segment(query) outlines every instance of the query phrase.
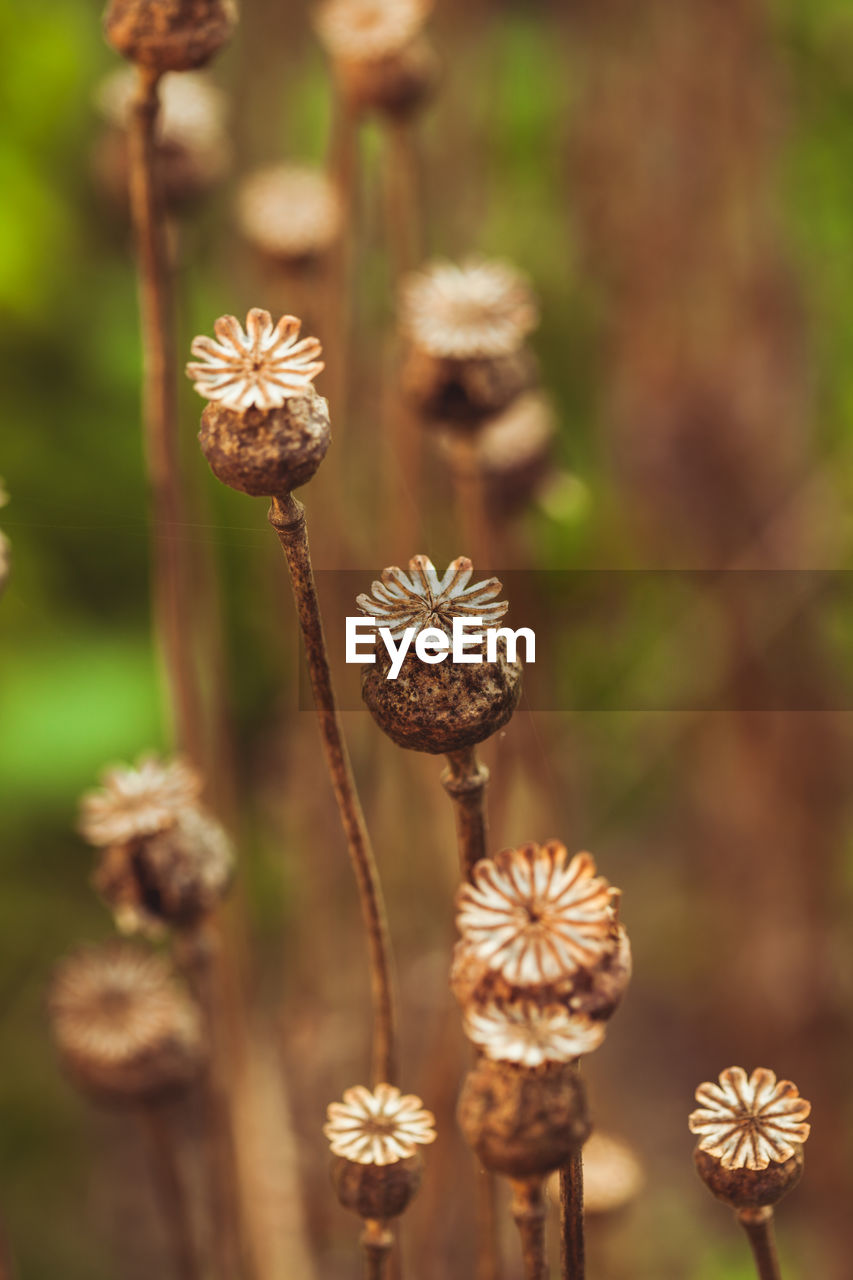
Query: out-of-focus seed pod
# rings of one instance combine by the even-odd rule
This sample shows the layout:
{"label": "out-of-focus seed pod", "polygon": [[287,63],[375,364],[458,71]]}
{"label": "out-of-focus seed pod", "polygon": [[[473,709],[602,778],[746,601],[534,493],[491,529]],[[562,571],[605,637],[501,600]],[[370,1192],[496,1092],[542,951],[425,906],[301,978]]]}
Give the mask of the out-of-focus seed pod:
{"label": "out-of-focus seed pod", "polygon": [[157,931],[165,926],[181,929],[191,928],[215,910],[226,893],[231,882],[234,863],[233,850],[221,826],[207,814],[195,807],[180,811],[174,824],[162,832],[106,848],[94,876],[94,886],[114,912],[119,927],[126,931],[145,930]]}
{"label": "out-of-focus seed pod", "polygon": [[139,65],[157,72],[190,70],[206,64],[229,40],[237,21],[237,7],[233,0],[110,0],[104,18],[104,34],[109,44],[121,55]]}
{"label": "out-of-focus seed pod", "polygon": [[334,185],[323,170],[293,165],[277,165],[251,173],[241,184],[238,201],[238,212],[240,228],[245,238],[262,257],[272,263],[293,268],[312,264],[330,252],[340,238],[343,222],[342,206]]}
{"label": "out-of-focus seed pod", "polygon": [[575,1068],[567,1064],[552,1064],[535,1070],[482,1058],[467,1076],[459,1099],[458,1118],[463,1134],[485,1168],[515,1179],[544,1175],[562,1166],[587,1138],[590,1128],[583,1085]]}
{"label": "out-of-focus seed pod", "polygon": [[195,1079],[203,1066],[205,1055],[198,1010],[175,981],[164,959],[128,944],[114,944],[82,950],[69,956],[57,967],[49,997],[49,1010],[53,1035],[63,1067],[74,1083],[97,1101],[122,1105],[155,1101],[186,1089]]}

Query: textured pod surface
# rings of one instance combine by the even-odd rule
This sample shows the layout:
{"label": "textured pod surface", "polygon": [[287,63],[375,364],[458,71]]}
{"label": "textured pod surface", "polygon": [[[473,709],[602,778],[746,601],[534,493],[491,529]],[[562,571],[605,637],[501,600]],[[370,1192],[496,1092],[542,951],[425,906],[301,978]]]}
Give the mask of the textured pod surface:
{"label": "textured pod surface", "polygon": [[728,1169],[715,1157],[697,1147],[694,1153],[694,1160],[698,1173],[714,1196],[737,1209],[755,1209],[774,1205],[796,1186],[803,1172],[804,1159],[802,1147],[796,1149],[794,1155],[784,1162],[772,1162],[763,1170],[753,1170],[746,1168]]}
{"label": "textured pod surface", "polygon": [[543,1175],[561,1166],[589,1135],[590,1129],[583,1085],[574,1067],[560,1064],[537,1070],[529,1070],[510,1064],[481,1059],[465,1080],[459,1102],[458,1117],[463,1134],[485,1168],[515,1178]]}
{"label": "textured pod surface", "polygon": [[624,927],[618,926],[617,944],[613,953],[592,969],[580,968],[563,980],[552,983],[539,983],[533,991],[528,987],[519,988],[493,969],[463,940],[456,945],[451,974],[451,987],[456,998],[463,1007],[481,1006],[494,1001],[511,1000],[523,995],[533,998],[544,1007],[550,1004],[561,1004],[574,1014],[596,1020],[607,1020],[615,1010],[629,985],[632,969],[630,942]]}
{"label": "textured pod surface", "polygon": [[420,1184],[423,1168],[423,1160],[419,1153],[404,1160],[385,1165],[360,1164],[342,1157],[335,1159],[332,1166],[332,1181],[340,1203],[364,1219],[386,1220],[402,1214],[417,1191]]}
{"label": "textured pod surface", "polygon": [[387,654],[378,649],[376,662],[362,667],[362,693],[365,702],[378,726],[399,746],[434,754],[446,753],[481,743],[508,722],[520,698],[522,674],[521,663],[507,661],[505,645],[498,645],[498,661],[493,663],[454,664],[449,656],[438,664],[425,664],[412,653],[407,656],[396,679],[386,679],[390,664]]}
{"label": "textured pod surface", "polygon": [[417,39],[397,53],[380,59],[362,60],[338,60],[335,65],[336,74],[345,95],[352,106],[359,110],[375,110],[396,118],[406,119],[427,103],[433,94],[439,79],[439,61],[434,49],[425,39]]}
{"label": "textured pod surface", "polygon": [[327,401],[317,394],[289,398],[280,408],[264,411],[252,407],[241,414],[212,401],[202,414],[199,438],[204,455],[217,478],[228,486],[253,496],[271,496],[290,492],[306,483],[315,474],[329,447],[331,433]]}
{"label": "textured pod surface", "polygon": [[477,428],[486,418],[507,408],[519,395],[530,387],[535,379],[536,367],[532,354],[525,348],[509,354],[455,359],[435,356],[414,346],[406,358],[401,375],[403,389],[407,397],[430,422]]}
{"label": "textured pod surface", "polygon": [[186,70],[202,66],[229,40],[237,20],[237,10],[233,0],[111,0],[104,17],[104,33],[109,44],[123,56],[136,63],[159,71]]}

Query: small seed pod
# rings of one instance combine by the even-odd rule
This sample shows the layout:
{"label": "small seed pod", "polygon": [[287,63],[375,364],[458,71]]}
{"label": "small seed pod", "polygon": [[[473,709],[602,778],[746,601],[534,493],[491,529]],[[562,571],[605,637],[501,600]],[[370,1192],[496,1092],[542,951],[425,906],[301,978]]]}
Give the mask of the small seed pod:
{"label": "small seed pod", "polygon": [[755,1210],[773,1205],[798,1183],[803,1167],[803,1147],[811,1128],[805,1121],[811,1108],[792,1082],[777,1080],[774,1072],[758,1067],[749,1078],[743,1068],[731,1067],[721,1073],[717,1082],[705,1082],[697,1088],[695,1097],[701,1106],[690,1115],[689,1128],[700,1139],[694,1156],[697,1172],[715,1196],[738,1210]]}
{"label": "small seed pod", "polygon": [[155,1101],[179,1092],[191,1084],[201,1069],[205,1058],[198,1010],[174,980],[166,963],[159,957],[125,943],[75,952],[58,966],[49,996],[49,1010],[53,1034],[63,1067],[76,1086],[102,1103],[125,1104]]}
{"label": "small seed pod", "polygon": [[463,1007],[522,998],[542,1006],[560,1005],[576,1017],[601,1021],[611,1016],[631,977],[631,953],[627,934],[618,919],[620,893],[598,874],[591,854],[584,852],[572,857],[562,843],[552,840],[542,845],[528,844],[516,850],[503,850],[475,865],[470,883],[460,887],[457,896],[457,923],[461,936],[455,952],[450,984]]}
{"label": "small seed pod", "polygon": [[433,96],[439,80],[440,70],[439,59],[432,45],[421,36],[396,53],[380,59],[338,59],[334,65],[335,76],[347,101],[355,111],[376,111],[398,121],[407,119],[425,106]]}
{"label": "small seed pod", "polygon": [[194,338],[191,351],[200,359],[186,366],[198,392],[211,401],[202,416],[199,440],[210,467],[224,484],[253,496],[279,496],[305,484],[313,476],[326,454],[331,438],[328,403],[313,390],[312,380],[323,368],[320,343],[314,338],[299,338],[301,322],[294,316],[283,316],[275,326],[269,312],[255,308],[248,313],[245,332],[234,316],[220,317],[215,323],[216,341],[205,336]]}
{"label": "small seed pod", "polygon": [[585,1095],[581,1079],[574,1067],[566,1064],[552,1064],[541,1069],[531,1070],[508,1063],[482,1058],[466,1078],[459,1100],[458,1118],[463,1134],[485,1168],[512,1178],[542,1176],[561,1166],[585,1141],[590,1131]]}
{"label": "small seed pod", "polygon": [[400,377],[404,393],[428,422],[472,428],[480,426],[486,417],[502,411],[536,380],[535,360],[523,343],[538,321],[538,309],[527,280],[508,263],[472,258],[459,265],[439,260],[408,276],[401,289],[400,322],[408,350]]}
{"label": "small seed pod", "polygon": [[241,184],[238,202],[239,223],[243,235],[267,264],[292,270],[310,268],[331,251],[340,238],[343,222],[343,210],[336,187],[322,169],[291,165],[276,165],[250,174]]}
{"label": "small seed pod", "polygon": [[698,1173],[715,1197],[738,1210],[763,1208],[775,1205],[791,1190],[796,1186],[802,1175],[804,1162],[802,1146],[787,1161],[770,1163],[764,1170],[736,1169],[725,1168],[719,1160],[697,1147],[694,1153],[694,1162]]}
{"label": "small seed pod", "polygon": [[422,1156],[417,1154],[388,1166],[361,1164],[339,1156],[332,1165],[332,1180],[338,1199],[342,1206],[357,1214],[363,1219],[387,1220],[402,1215],[419,1188],[424,1164]]}
{"label": "small seed pod", "polygon": [[401,386],[406,397],[429,428],[449,422],[457,429],[473,430],[480,427],[490,416],[503,411],[520,395],[532,386],[536,378],[536,362],[527,348],[504,355],[458,359],[439,357],[413,347],[407,354],[401,372]]}
{"label": "small seed pod", "polygon": [[189,70],[206,64],[230,38],[237,21],[237,10],[234,0],[110,0],[104,19],[104,33],[108,43],[120,54],[135,63],[159,72]]}
{"label": "small seed pod", "polygon": [[188,808],[179,813],[172,826],[153,835],[140,837],[128,843],[109,846],[104,852],[93,879],[94,886],[113,911],[120,928],[128,932],[140,930],[156,933],[165,926],[182,929],[191,928],[214,910],[224,896],[231,882],[234,862],[232,848],[221,826],[198,808]]}
{"label": "small seed pod", "polygon": [[362,1085],[344,1091],[343,1101],[329,1104],[324,1130],[334,1156],[332,1178],[340,1203],[366,1220],[384,1221],[402,1214],[418,1188],[423,1166],[421,1147],[432,1143],[436,1136],[434,1117],[415,1095],[401,1095],[399,1088],[381,1082],[372,1092]]}
{"label": "small seed pod", "polygon": [[[231,144],[226,125],[225,96],[204,72],[166,74],[159,83],[160,107],[157,120],[156,150],[160,184],[166,207],[172,212],[181,212],[203,196],[223,178],[231,162]],[[127,132],[137,87],[134,67],[119,67],[111,72],[98,87],[95,102],[109,127],[96,144],[93,159],[94,175],[99,187],[112,204],[125,213],[128,209],[128,143]]]}
{"label": "small seed pod", "polygon": [[536,391],[521,393],[503,412],[485,420],[473,436],[467,431],[460,433],[458,427],[447,427],[437,433],[439,451],[452,468],[459,468],[459,444],[473,445],[472,464],[482,479],[485,500],[496,519],[503,519],[524,507],[538,492],[551,468],[551,453],[556,427],[553,409],[547,397]]}
{"label": "small seed pod", "polygon": [[[395,679],[388,678],[392,661],[385,647],[377,644],[376,662],[364,666],[362,673],[362,696],[378,725],[397,745],[434,754],[446,753],[473,746],[490,736],[509,721],[521,694],[521,663],[509,660],[503,638],[498,641],[495,661],[487,661],[487,643],[470,634],[468,655],[482,660],[471,663],[440,662],[426,663],[410,650]],[[368,593],[358,596],[357,605],[398,641],[407,630],[414,632],[413,644],[422,630],[435,629],[450,641],[455,617],[465,618],[483,631],[500,623],[508,603],[495,599],[503,589],[496,577],[471,584],[473,565],[467,557],[456,557],[441,579],[431,561],[423,555],[411,559],[408,574],[396,566],[387,567]]]}
{"label": "small seed pod", "polygon": [[396,679],[387,679],[391,664],[387,654],[377,653],[376,664],[364,666],[362,674],[362,696],[376,723],[399,746],[432,754],[448,753],[478,744],[494,734],[510,720],[521,696],[522,667],[520,662],[508,660],[505,642],[501,640],[497,648],[497,662],[486,662],[484,645],[479,651],[484,660],[478,665],[461,665],[448,661],[433,665],[424,664],[414,653],[406,657]]}
{"label": "small seed pod", "polygon": [[199,439],[204,456],[217,478],[230,487],[253,496],[272,496],[290,492],[308,482],[316,472],[329,447],[331,436],[328,402],[316,393],[288,400],[280,407],[269,410],[251,408],[242,413],[215,403],[209,404],[202,414]]}

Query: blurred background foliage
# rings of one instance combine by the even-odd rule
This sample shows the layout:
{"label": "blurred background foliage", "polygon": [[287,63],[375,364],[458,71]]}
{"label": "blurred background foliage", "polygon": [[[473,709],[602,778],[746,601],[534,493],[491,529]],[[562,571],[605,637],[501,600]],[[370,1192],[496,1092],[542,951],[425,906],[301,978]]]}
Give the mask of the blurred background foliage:
{"label": "blurred background foliage", "polygon": [[[93,1185],[97,1134],[55,1070],[43,1016],[44,984],[55,957],[76,940],[109,935],[110,922],[88,887],[90,855],[74,832],[76,800],[105,764],[167,743],[149,632],[146,500],[138,417],[139,357],[135,286],[127,229],[94,189],[91,151],[100,128],[92,90],[116,61],[100,37],[100,6],[90,0],[0,2],[0,279],[4,404],[0,469],[12,500],[0,517],[13,549],[13,575],[0,609],[0,1213],[26,1280],[104,1280],[118,1274],[100,1230],[101,1205]],[[441,95],[424,128],[430,249],[454,256],[474,248],[513,259],[532,276],[544,317],[535,345],[560,417],[559,462],[575,476],[561,498],[524,516],[524,542],[536,568],[653,568],[656,558],[627,529],[601,431],[601,362],[595,345],[602,300],[594,279],[581,272],[568,151],[583,67],[559,6],[511,4],[439,5],[435,28],[446,70]],[[751,1272],[734,1230],[691,1177],[687,1091],[661,1076],[667,1055],[679,1053],[678,1016],[696,1001],[708,968],[686,915],[697,878],[683,849],[655,864],[649,833],[671,801],[675,769],[664,747],[636,770],[637,753],[665,738],[677,716],[639,716],[608,709],[546,725],[558,754],[543,785],[552,785],[552,816],[574,824],[569,843],[589,839],[606,873],[624,886],[644,985],[609,1036],[602,1088],[651,1166],[653,1183],[633,1217],[616,1228],[605,1272],[613,1277],[744,1280]],[[846,0],[774,0],[765,17],[784,106],[775,209],[805,304],[813,410],[811,446],[832,480],[833,567],[847,568],[853,545],[853,330],[850,283],[853,271],[853,15]],[[198,403],[189,387],[183,392],[187,466],[208,510],[194,537],[214,540],[223,566],[239,778],[246,801],[244,872],[258,937],[278,961],[281,921],[293,924],[303,905],[295,818],[282,848],[268,809],[274,712],[288,704],[293,644],[285,597],[273,619],[266,605],[278,565],[260,509],[211,482],[193,444]],[[181,348],[216,315],[259,303],[233,227],[234,182],[250,166],[280,157],[322,160],[332,117],[327,74],[303,5],[244,0],[242,30],[213,73],[230,95],[237,170],[181,232]],[[394,314],[373,181],[382,146],[372,126],[363,139],[365,231],[357,264],[358,321],[381,328]],[[392,904],[416,930],[405,947],[438,945],[447,923],[436,889],[434,929],[405,901],[405,867],[389,867]],[[793,1207],[782,1246],[802,1275],[820,1274],[821,1245]],[[837,662],[853,658],[850,612],[840,607],[827,634]],[[526,793],[527,831],[508,818],[505,839],[547,837]],[[369,787],[388,751],[363,747]],[[648,1077],[633,1102],[625,1057]],[[279,997],[275,968],[264,980],[271,1002]],[[559,779],[584,760],[566,796]],[[442,811],[433,829],[448,837],[451,819]],[[636,644],[644,645],[642,608],[636,609]],[[706,1074],[728,1064],[723,1047]],[[853,887],[848,856],[844,893]]]}

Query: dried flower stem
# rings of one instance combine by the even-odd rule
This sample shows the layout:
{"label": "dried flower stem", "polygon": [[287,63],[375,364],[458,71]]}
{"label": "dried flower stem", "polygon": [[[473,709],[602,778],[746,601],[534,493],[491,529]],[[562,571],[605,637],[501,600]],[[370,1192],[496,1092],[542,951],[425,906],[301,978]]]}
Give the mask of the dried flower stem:
{"label": "dried flower stem", "polygon": [[365,1280],[383,1280],[386,1275],[393,1245],[393,1236],[386,1224],[378,1220],[367,1220],[362,1235],[362,1241],[365,1257]]}
{"label": "dried flower stem", "polygon": [[541,1179],[512,1180],[513,1197],[512,1202],[512,1213],[521,1237],[523,1266],[525,1280],[546,1280],[547,1268],[545,1245],[545,1223],[546,1215]]}
{"label": "dried flower stem", "polygon": [[156,625],[166,670],[177,745],[197,764],[203,764],[199,691],[195,678],[192,649],[191,574],[182,537],[186,522],[179,472],[177,392],[171,276],[162,199],[157,178],[155,134],[159,110],[159,73],[140,66],[138,88],[133,104],[128,137],[129,165],[129,193],[137,247],[141,328],[144,359],[144,420],[153,527],[153,590]]}
{"label": "dried flower stem", "polygon": [[[461,874],[468,881],[476,863],[487,856],[487,822],[485,794],[489,778],[489,769],[479,761],[474,746],[446,754],[448,763],[441,777],[442,784],[453,802],[456,821],[458,850]],[[497,1178],[491,1171],[480,1170],[478,1162],[476,1189],[477,1211],[477,1253],[475,1269],[476,1280],[498,1280],[502,1273],[498,1243],[497,1194]]]}
{"label": "dried flower stem", "polygon": [[492,542],[491,529],[486,507],[485,490],[482,471],[473,438],[460,435],[450,443],[450,466],[455,498],[457,529],[469,550],[470,557],[479,565],[489,564]]}
{"label": "dried flower stem", "polygon": [[448,764],[441,777],[442,784],[453,802],[456,820],[458,848],[461,873],[465,879],[470,879],[472,870],[476,863],[487,856],[487,824],[485,804],[485,792],[489,777],[489,769],[479,761],[474,746],[447,754]]}
{"label": "dried flower stem", "polygon": [[774,1215],[772,1207],[753,1210],[743,1209],[736,1212],[736,1216],[746,1232],[752,1251],[759,1280],[781,1280],[781,1275],[775,1241],[774,1224]]}
{"label": "dried flower stem", "polygon": [[163,1222],[172,1252],[175,1276],[183,1280],[201,1280],[202,1273],[198,1261],[193,1235],[188,1201],[180,1172],[174,1135],[162,1105],[154,1103],[141,1107],[139,1114],[148,1148],[152,1178]]}
{"label": "dried flower stem", "polygon": [[290,493],[273,498],[269,518],[285,553],[304,642],[324,752],[339,811],[358,888],[369,951],[374,1015],[373,1052],[373,1083],[394,1082],[397,1075],[397,1038],[391,955],[385,911],[378,874],[345,743],[333,689],[322,622],[310,556],[304,508]]}
{"label": "dried flower stem", "polygon": [[197,999],[203,1015],[210,1049],[210,1061],[202,1081],[202,1100],[205,1124],[206,1158],[215,1270],[225,1280],[233,1280],[243,1274],[243,1257],[240,1188],[228,1086],[225,1076],[226,1048],[230,1036],[224,1020],[238,1008],[235,1000],[225,998],[218,961],[221,957],[218,927],[211,922],[203,922],[199,927],[178,937],[175,955],[178,963]]}
{"label": "dried flower stem", "polygon": [[561,1280],[585,1280],[585,1252],[583,1210],[583,1175],[582,1152],[579,1148],[559,1172],[561,1231]]}

